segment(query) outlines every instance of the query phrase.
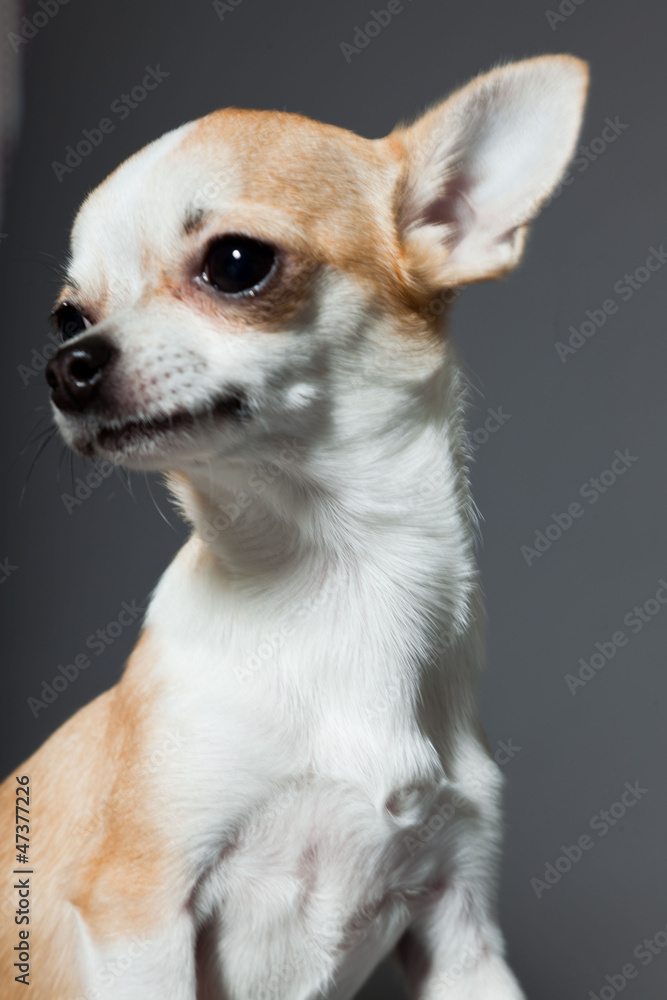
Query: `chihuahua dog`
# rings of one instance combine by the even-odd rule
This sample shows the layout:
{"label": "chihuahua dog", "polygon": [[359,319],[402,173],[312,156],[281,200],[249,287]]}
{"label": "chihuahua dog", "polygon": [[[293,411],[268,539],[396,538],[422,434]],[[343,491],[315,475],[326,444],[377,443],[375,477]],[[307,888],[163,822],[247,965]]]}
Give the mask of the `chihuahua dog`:
{"label": "chihuahua dog", "polygon": [[[453,290],[472,281],[502,276],[519,262],[530,222],[560,180],[577,141],[587,86],[586,64],[563,54],[498,67],[383,139],[369,140],[296,114],[226,109],[181,126],[129,158],[87,197],[74,223],[67,279],[53,313],[64,341],[46,369],[55,419],[66,442],[79,454],[132,469],[163,472],[193,533],[155,589],[137,645],[119,683],[65,723],[1,788],[3,890],[15,895],[16,919],[2,922],[2,996],[22,997],[26,980],[36,1000],[347,1000],[387,954],[395,953],[412,997],[422,1000],[518,1000],[524,995],[506,962],[494,906],[501,834],[501,781],[478,720],[475,692],[482,655],[482,605],[474,556],[475,512],[467,484],[464,376],[442,318]],[[22,873],[14,846],[14,808],[29,792],[30,858]]]}

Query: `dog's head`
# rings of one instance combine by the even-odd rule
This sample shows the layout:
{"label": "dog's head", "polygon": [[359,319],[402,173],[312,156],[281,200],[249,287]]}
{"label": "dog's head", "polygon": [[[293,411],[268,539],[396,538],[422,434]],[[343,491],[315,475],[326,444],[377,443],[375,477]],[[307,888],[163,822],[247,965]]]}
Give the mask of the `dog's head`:
{"label": "dog's head", "polygon": [[132,468],[187,471],[218,459],[266,455],[286,434],[308,439],[368,433],[369,422],[393,421],[414,411],[416,393],[442,362],[442,293],[464,283],[502,275],[519,262],[528,224],[558,182],[573,151],[581,121],[587,78],[585,64],[570,56],[548,56],[504,67],[482,76],[416,121],[379,140],[368,140],[290,113],[223,110],[172,131],[128,159],[86,199],[73,228],[68,279],[53,313],[65,341],[47,369],[56,420],[67,442],[77,451]]}

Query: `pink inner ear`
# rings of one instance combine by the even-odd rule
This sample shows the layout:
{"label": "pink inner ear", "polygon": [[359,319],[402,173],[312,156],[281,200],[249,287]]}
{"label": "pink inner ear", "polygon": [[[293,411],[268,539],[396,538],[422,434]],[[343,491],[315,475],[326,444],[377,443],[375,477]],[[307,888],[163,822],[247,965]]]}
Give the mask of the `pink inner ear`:
{"label": "pink inner ear", "polygon": [[445,184],[443,192],[439,197],[425,205],[421,211],[410,213],[411,217],[407,225],[445,225],[449,227],[447,243],[453,246],[461,242],[466,233],[473,227],[476,214],[468,195],[473,185],[466,183],[463,177],[459,177]]}
{"label": "pink inner ear", "polygon": [[439,198],[427,205],[422,216],[422,221],[427,224],[444,224],[451,225],[461,228],[467,220],[473,220],[475,213],[467,195],[472,185],[459,182],[447,187],[446,193],[442,194]]}

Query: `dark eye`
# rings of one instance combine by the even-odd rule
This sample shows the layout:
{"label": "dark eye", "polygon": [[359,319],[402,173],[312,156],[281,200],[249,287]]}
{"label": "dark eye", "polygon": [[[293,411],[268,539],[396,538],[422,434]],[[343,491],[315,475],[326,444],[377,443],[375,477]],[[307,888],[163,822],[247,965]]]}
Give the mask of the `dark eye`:
{"label": "dark eye", "polygon": [[77,308],[67,302],[63,302],[56,308],[52,314],[52,318],[56,327],[61,332],[64,341],[70,339],[89,328],[91,324]]}
{"label": "dark eye", "polygon": [[231,294],[238,294],[256,288],[272,270],[276,257],[275,250],[267,244],[247,237],[229,235],[218,240],[209,248],[204,265],[203,274],[204,279],[220,292]]}

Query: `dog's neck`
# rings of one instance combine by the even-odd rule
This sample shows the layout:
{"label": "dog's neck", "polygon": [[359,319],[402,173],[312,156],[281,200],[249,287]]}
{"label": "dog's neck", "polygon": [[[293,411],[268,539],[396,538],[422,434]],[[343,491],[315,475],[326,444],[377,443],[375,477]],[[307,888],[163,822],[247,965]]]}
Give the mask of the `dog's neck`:
{"label": "dog's neck", "polygon": [[337,401],[340,416],[333,414],[327,432],[317,441],[289,436],[289,432],[274,441],[259,461],[236,459],[214,463],[171,479],[172,488],[198,536],[231,576],[258,589],[309,586],[341,566],[372,567],[372,572],[404,587],[440,587],[443,573],[454,582],[458,576],[468,578],[473,570],[472,543],[474,514],[465,474],[462,419],[463,378],[450,346],[444,353],[444,362],[420,387],[388,392],[383,407],[376,398],[365,408],[362,390]]}
{"label": "dog's neck", "polygon": [[332,745],[337,746],[335,733],[355,731],[367,741],[369,721],[387,731],[423,732],[444,755],[450,735],[474,716],[476,678],[482,659],[482,609],[474,553],[474,511],[466,482],[462,415],[463,379],[450,351],[445,363],[425,381],[389,399],[382,417],[376,404],[364,425],[344,406],[348,434],[324,445],[292,438],[271,453],[283,467],[269,467],[267,455],[259,466],[237,460],[173,478],[172,487],[194,527],[193,537],[164,574],[146,618],[170,656],[161,670],[179,690],[184,658],[206,680],[207,706],[236,705],[236,712],[257,711],[257,703],[287,705],[286,718],[306,703],[310,718],[329,719]]}

